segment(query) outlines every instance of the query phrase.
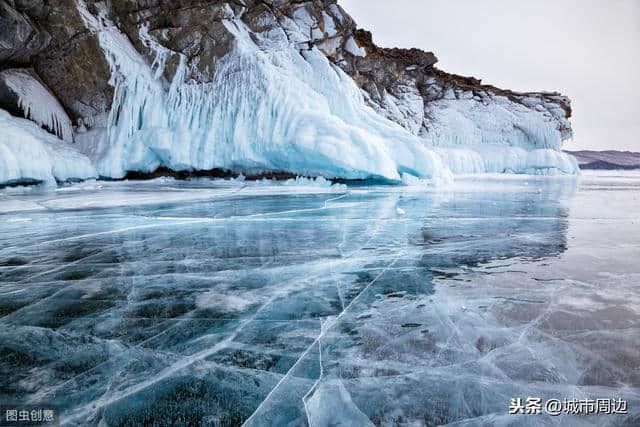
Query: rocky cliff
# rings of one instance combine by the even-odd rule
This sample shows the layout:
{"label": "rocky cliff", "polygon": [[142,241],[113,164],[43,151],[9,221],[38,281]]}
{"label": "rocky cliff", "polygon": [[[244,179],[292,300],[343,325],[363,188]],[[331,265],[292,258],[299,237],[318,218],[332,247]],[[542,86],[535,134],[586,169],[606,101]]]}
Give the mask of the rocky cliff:
{"label": "rocky cliff", "polygon": [[[389,49],[376,46],[369,31],[361,30],[335,0],[262,0],[206,1],[112,0],[106,3],[81,0],[0,0],[0,108],[27,117],[60,136],[58,124],[70,120],[78,147],[96,163],[100,175],[118,177],[131,170],[148,171],[161,166],[179,170],[224,168],[228,169],[283,170],[299,173],[355,178],[374,175],[398,180],[403,172],[431,178],[437,168],[461,172],[575,172],[575,163],[559,152],[563,140],[571,137],[571,101],[557,93],[518,93],[483,84],[478,79],[449,74],[436,68],[435,54],[415,49]],[[25,89],[16,89],[15,72],[30,76],[62,106],[52,120],[46,121],[49,110],[39,114],[37,104],[26,112]],[[354,156],[372,157],[369,164]],[[196,142],[184,145],[186,137]]]}

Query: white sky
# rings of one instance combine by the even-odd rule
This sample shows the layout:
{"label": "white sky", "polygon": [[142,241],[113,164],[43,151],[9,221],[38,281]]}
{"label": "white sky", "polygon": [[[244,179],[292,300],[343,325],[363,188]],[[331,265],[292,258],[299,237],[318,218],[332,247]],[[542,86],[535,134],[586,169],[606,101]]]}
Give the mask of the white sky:
{"label": "white sky", "polygon": [[625,150],[640,151],[640,0],[349,0],[337,0],[360,26],[373,32],[374,42],[383,47],[416,47],[434,52],[439,59],[438,67],[446,71],[480,78],[486,83],[514,90],[556,90],[572,98],[574,139],[565,144],[566,149]]}

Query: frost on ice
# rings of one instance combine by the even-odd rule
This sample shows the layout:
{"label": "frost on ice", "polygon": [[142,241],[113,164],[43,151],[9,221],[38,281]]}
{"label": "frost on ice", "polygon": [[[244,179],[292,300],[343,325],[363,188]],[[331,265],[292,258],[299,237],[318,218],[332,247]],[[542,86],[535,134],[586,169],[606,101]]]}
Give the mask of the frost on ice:
{"label": "frost on ice", "polygon": [[73,131],[70,119],[59,102],[42,83],[27,71],[20,69],[8,69],[0,72],[0,82],[4,83],[18,98],[19,107],[23,110],[25,117],[29,118],[40,125],[45,127],[65,141],[70,142],[73,140]]}
{"label": "frost on ice", "polygon": [[14,117],[0,109],[0,185],[25,182],[39,182],[52,183],[74,179],[85,179],[96,176],[96,171],[88,158],[79,152],[71,145],[61,140],[41,129],[31,121]]}
{"label": "frost on ice", "polygon": [[[78,6],[87,27],[95,32],[110,64],[115,95],[107,127],[82,137],[81,145],[95,162],[100,176],[121,177],[131,170],[149,172],[161,166],[176,170],[221,168],[247,172],[282,170],[301,175],[356,179],[374,177],[400,181],[403,173],[429,179],[446,179],[455,172],[576,173],[577,167],[570,157],[559,152],[560,133],[540,118],[538,113],[521,106],[521,111],[511,111],[498,100],[495,106],[476,114],[471,106],[438,105],[433,130],[417,136],[368,107],[362,92],[351,78],[329,61],[324,53],[315,47],[298,50],[302,40],[313,38],[312,24],[308,19],[288,20],[285,25],[261,34],[254,33],[230,11],[223,23],[233,40],[233,48],[216,63],[212,82],[196,83],[186,77],[198,72],[190,68],[185,57],[164,47],[143,29],[139,37],[157,56],[151,67],[124,35],[108,20],[95,18],[80,1]],[[163,80],[164,64],[176,54],[180,63],[170,83]],[[488,121],[486,116],[495,113],[495,117]]]}

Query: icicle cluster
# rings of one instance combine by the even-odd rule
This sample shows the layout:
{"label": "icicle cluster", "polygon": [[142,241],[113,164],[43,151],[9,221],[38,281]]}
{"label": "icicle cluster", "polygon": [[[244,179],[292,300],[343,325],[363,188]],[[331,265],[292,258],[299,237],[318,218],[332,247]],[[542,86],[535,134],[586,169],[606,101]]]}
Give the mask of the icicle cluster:
{"label": "icicle cluster", "polygon": [[63,140],[69,142],[73,142],[73,130],[71,122],[68,116],[59,102],[37,79],[24,70],[16,69],[10,69],[0,72],[3,82],[18,96],[19,107],[23,110],[26,117],[42,126],[44,126]]}

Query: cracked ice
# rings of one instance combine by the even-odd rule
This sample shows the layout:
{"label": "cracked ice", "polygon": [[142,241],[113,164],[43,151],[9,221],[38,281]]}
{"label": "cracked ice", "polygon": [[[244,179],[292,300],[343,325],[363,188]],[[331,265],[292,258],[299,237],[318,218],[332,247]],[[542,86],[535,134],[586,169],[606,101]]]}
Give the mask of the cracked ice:
{"label": "cracked ice", "polygon": [[[139,183],[87,183],[59,188],[0,192],[0,373],[3,378],[0,401],[27,404],[49,403],[58,409],[63,425],[119,425],[174,421],[194,425],[475,425],[521,422],[527,425],[631,425],[639,419],[640,397],[640,306],[637,225],[639,175],[570,178],[466,178],[445,189],[415,189],[411,187],[346,187],[304,182],[297,186],[255,184],[238,181],[175,181],[166,179]],[[553,398],[620,397],[629,401],[629,416],[509,418],[508,407],[511,397]]]}

